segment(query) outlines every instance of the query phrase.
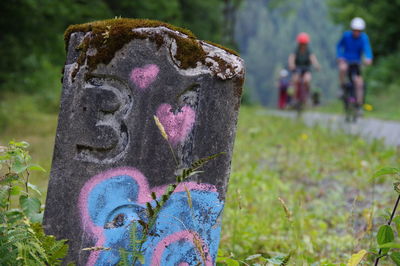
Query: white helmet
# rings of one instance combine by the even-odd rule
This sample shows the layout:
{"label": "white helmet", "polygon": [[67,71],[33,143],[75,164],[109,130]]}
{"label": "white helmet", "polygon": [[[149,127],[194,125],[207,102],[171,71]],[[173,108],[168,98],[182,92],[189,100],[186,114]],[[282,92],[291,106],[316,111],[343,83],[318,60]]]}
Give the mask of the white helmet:
{"label": "white helmet", "polygon": [[282,69],[280,72],[280,76],[283,77],[287,77],[289,73],[288,72],[286,69]]}
{"label": "white helmet", "polygon": [[366,25],[365,21],[361,18],[360,17],[356,17],[352,19],[350,25],[352,30],[358,30],[363,31],[365,29]]}

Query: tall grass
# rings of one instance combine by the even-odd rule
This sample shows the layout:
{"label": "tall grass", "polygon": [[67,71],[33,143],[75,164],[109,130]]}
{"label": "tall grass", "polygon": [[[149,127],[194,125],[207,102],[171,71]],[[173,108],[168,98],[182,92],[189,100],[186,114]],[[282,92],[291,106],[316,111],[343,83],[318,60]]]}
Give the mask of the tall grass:
{"label": "tall grass", "polygon": [[[296,265],[325,261],[346,262],[351,254],[361,248],[368,248],[372,243],[372,238],[375,227],[371,227],[372,222],[378,222],[382,210],[374,211],[373,204],[377,199],[382,204],[392,202],[391,184],[372,185],[369,181],[373,173],[382,165],[399,164],[399,153],[394,149],[384,147],[380,142],[367,143],[358,137],[350,136],[320,128],[307,128],[301,124],[291,120],[263,115],[259,108],[250,108],[244,107],[241,111],[233,161],[233,168],[225,206],[221,246],[221,252],[242,259],[252,254],[273,255],[278,252],[287,254],[294,251],[291,261]],[[279,198],[283,200],[288,209],[286,211]],[[292,217],[288,218],[288,210]],[[373,214],[376,219],[370,219]]]}

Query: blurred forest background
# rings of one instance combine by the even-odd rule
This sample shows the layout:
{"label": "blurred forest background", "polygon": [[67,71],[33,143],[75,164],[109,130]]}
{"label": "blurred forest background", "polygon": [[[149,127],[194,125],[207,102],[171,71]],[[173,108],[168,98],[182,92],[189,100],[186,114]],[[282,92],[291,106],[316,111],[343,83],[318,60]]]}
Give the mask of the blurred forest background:
{"label": "blurred forest background", "polygon": [[238,50],[246,61],[247,73],[246,88],[244,102],[275,106],[277,92],[275,85],[278,71],[286,66],[288,54],[295,49],[295,36],[302,31],[308,32],[312,39],[311,47],[322,64],[322,70],[314,75],[313,86],[319,88],[322,92],[324,104],[335,98],[337,91],[337,75],[335,57],[335,45],[342,31],[347,28],[352,17],[361,16],[367,21],[367,29],[376,57],[373,67],[366,69],[369,94],[368,101],[374,101],[377,107],[394,108],[396,98],[399,94],[400,78],[395,71],[400,57],[399,38],[400,33],[399,20],[400,1],[340,0],[161,0],[154,1],[113,0],[66,0],[62,1],[42,0],[6,0],[0,2],[1,15],[0,20],[0,129],[4,129],[9,125],[17,121],[27,120],[27,116],[37,112],[57,113],[61,88],[60,79],[65,57],[63,37],[63,33],[67,26],[95,20],[118,17],[142,18],[157,19],[190,29],[199,38],[222,44]]}
{"label": "blurred forest background", "polygon": [[264,105],[275,106],[278,91],[275,86],[279,71],[287,65],[288,55],[296,49],[296,37],[299,32],[309,32],[311,39],[310,49],[316,54],[323,70],[319,73],[314,72],[314,86],[321,90],[325,99],[333,98],[337,89],[337,77],[335,57],[335,44],[340,37],[341,27],[336,25],[330,20],[327,1],[313,0],[289,1],[268,7],[268,0],[245,1],[239,10],[236,26],[235,37],[236,42],[247,67],[247,75],[248,99],[253,102],[257,99]]}

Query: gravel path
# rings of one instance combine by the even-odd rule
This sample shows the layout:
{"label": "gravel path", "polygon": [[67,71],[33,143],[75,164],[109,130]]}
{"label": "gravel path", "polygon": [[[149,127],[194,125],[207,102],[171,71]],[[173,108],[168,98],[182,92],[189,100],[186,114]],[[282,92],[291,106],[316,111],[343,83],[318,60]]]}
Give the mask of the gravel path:
{"label": "gravel path", "polygon": [[[346,123],[344,117],[341,115],[312,112],[306,112],[302,114],[302,120],[309,126],[318,125],[336,130],[342,130],[349,134],[358,135],[368,140],[377,139],[383,140],[386,145],[393,146],[400,146],[400,122],[390,121],[371,118],[361,118],[355,123]],[[266,110],[264,114],[268,114],[295,119],[297,118],[296,112],[288,111]]]}

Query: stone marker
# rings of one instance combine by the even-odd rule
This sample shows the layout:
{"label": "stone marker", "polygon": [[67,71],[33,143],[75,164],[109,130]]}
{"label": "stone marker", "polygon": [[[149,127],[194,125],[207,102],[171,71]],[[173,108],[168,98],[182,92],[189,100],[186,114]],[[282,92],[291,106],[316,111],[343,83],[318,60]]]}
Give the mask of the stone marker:
{"label": "stone marker", "polygon": [[[47,197],[44,223],[46,232],[69,241],[70,250],[65,262],[73,261],[78,265],[116,265],[121,258],[120,248],[129,250],[131,224],[136,224],[136,238],[141,239],[146,236],[144,243],[135,247],[139,252],[137,264],[154,265],[215,265],[220,234],[221,218],[230,169],[230,165],[244,75],[243,61],[231,51],[197,39],[188,31],[161,22],[145,20],[113,19],[68,27],[66,32],[67,58],[64,72],[61,105],[50,180]],[[197,160],[221,152],[226,153],[206,163],[202,168],[202,172],[192,176],[179,185],[157,214],[155,224],[146,229],[152,215],[148,206],[154,209],[169,184],[174,184],[178,174]],[[155,121],[155,115],[164,130],[163,135]],[[102,247],[89,250],[82,250],[91,247]]]}

